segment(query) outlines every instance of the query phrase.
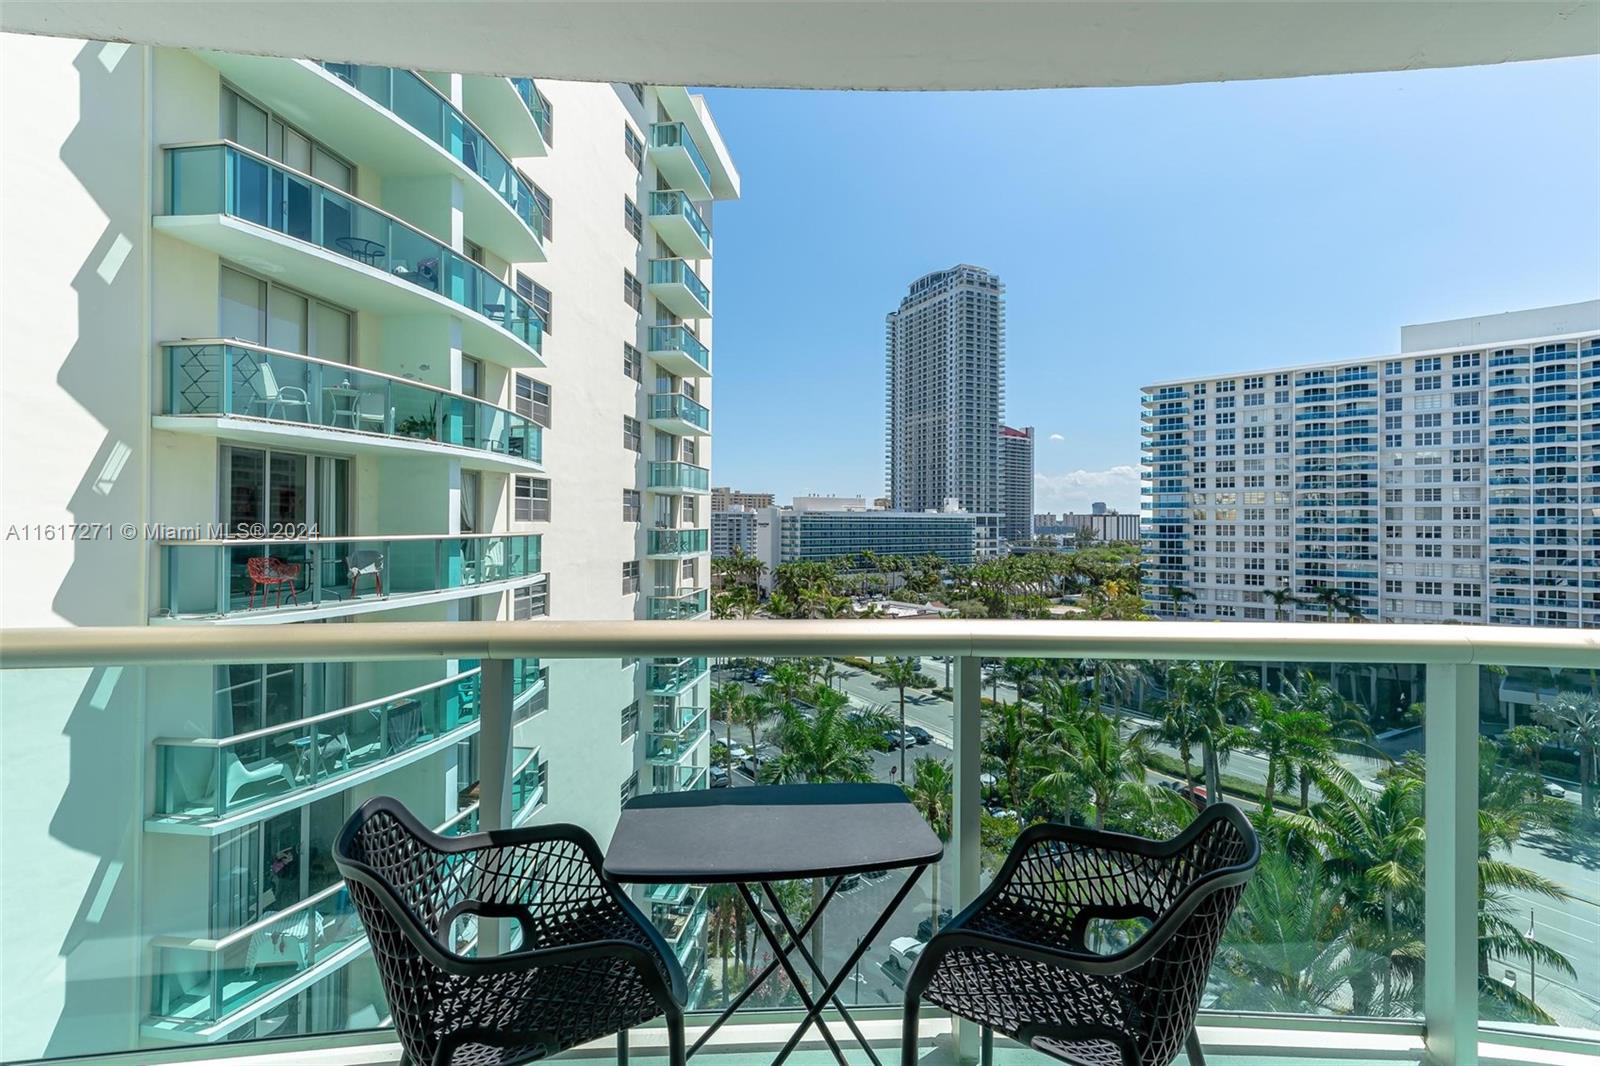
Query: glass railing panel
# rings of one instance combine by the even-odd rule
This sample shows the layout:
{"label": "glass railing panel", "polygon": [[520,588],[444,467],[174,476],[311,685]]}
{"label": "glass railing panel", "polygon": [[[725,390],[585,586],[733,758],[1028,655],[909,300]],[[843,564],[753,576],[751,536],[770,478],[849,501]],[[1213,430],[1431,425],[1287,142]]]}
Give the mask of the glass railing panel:
{"label": "glass railing panel", "polygon": [[542,428],[525,417],[483,402],[369,370],[265,348],[220,341],[163,345],[167,386],[166,415],[238,416],[468,447],[539,461],[542,456]]}
{"label": "glass railing panel", "polygon": [[676,461],[651,461],[649,468],[649,488],[682,489],[696,491],[706,491],[709,487],[709,469]]}
{"label": "glass railing panel", "polygon": [[650,128],[650,144],[652,148],[668,148],[681,147],[686,151],[699,175],[708,187],[712,184],[712,178],[708,167],[686,125],[680,122],[653,123]]}
{"label": "glass railing panel", "polygon": [[695,554],[709,551],[709,530],[650,529],[648,536],[648,554]]}
{"label": "glass railing panel", "polygon": [[322,68],[374,102],[387,109],[476,174],[508,204],[537,237],[542,231],[542,220],[530,186],[511,162],[476,125],[423,78],[409,70],[325,62]]}
{"label": "glass railing panel", "polygon": [[682,352],[703,368],[709,369],[710,355],[709,350],[687,327],[681,325],[649,327],[648,347],[651,352]]}
{"label": "glass railing panel", "polygon": [[687,288],[698,303],[707,309],[711,308],[711,294],[709,288],[698,277],[692,268],[684,259],[656,259],[650,261],[649,280],[651,284],[680,284]]}
{"label": "glass railing panel", "polygon": [[650,194],[650,214],[654,217],[681,217],[688,222],[704,245],[709,248],[711,244],[711,230],[693,203],[685,193],[675,190],[653,190]]}
{"label": "glass railing panel", "polygon": [[283,539],[162,543],[163,611],[172,615],[224,615],[272,610],[308,609],[423,594],[531,576],[541,572],[542,539],[538,534],[478,534],[468,535]]}
{"label": "glass railing panel", "polygon": [[542,345],[541,323],[530,304],[485,269],[438,240],[342,192],[233,144],[168,148],[168,212],[175,215],[226,214],[303,241],[431,291],[498,324],[537,351]]}
{"label": "glass railing panel", "polygon": [[514,77],[509,79],[533,117],[547,146],[552,142],[552,117],[544,99],[537,89],[532,79],[524,77]]}
{"label": "glass railing panel", "polygon": [[655,419],[674,419],[687,422],[702,430],[709,431],[709,409],[687,396],[677,393],[653,394],[650,398],[650,418]]}
{"label": "glass railing panel", "polygon": [[703,589],[681,593],[669,592],[654,595],[648,598],[647,614],[650,619],[674,619],[695,617],[708,611],[708,590]]}
{"label": "glass railing panel", "polygon": [[214,739],[159,738],[155,741],[157,776],[155,816],[177,820],[215,820],[349,776],[437,739],[477,720],[479,680],[474,670],[404,693],[233,737]]}

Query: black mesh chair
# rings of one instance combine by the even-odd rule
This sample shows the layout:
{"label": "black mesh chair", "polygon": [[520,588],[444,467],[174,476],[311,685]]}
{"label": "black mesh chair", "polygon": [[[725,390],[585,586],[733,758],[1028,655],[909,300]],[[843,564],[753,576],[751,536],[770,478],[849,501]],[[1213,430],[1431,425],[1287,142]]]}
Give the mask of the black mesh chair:
{"label": "black mesh chair", "polygon": [[[340,831],[333,853],[367,932],[399,1038],[413,1066],[510,1066],[533,1061],[607,1035],[618,1034],[619,1060],[626,1062],[628,1028],[665,1015],[671,1066],[684,1063],[683,1008],[687,996],[684,976],[666,944],[635,906],[601,872],[602,857],[591,835],[574,825],[552,825],[443,838],[426,829],[396,800],[380,797],[365,802]],[[453,928],[464,915],[509,920],[520,932],[520,943],[502,955],[471,957],[457,953]]]}
{"label": "black mesh chair", "polygon": [[[928,942],[906,982],[903,1066],[915,1066],[918,1011],[922,999],[982,1026],[983,1066],[991,1064],[994,1030],[1057,1059],[1078,1066],[1167,1066],[1184,1047],[1195,1066],[1204,1062],[1193,1024],[1210,966],[1224,927],[1259,859],[1259,843],[1249,822],[1236,807],[1222,803],[1208,807],[1177,838],[1161,841],[1055,824],[1034,825],[1022,833],[992,885]],[[1104,923],[1150,923],[1128,947],[1102,954],[1091,945]]]}

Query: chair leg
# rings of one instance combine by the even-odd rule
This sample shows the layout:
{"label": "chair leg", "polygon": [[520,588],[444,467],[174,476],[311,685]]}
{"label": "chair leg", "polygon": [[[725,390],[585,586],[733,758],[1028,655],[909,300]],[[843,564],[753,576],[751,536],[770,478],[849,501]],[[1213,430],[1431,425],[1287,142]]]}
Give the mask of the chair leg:
{"label": "chair leg", "polygon": [[985,1026],[981,1028],[980,1059],[981,1066],[992,1066],[993,1062],[994,1040],[994,1034],[992,1028]]}
{"label": "chair leg", "polygon": [[669,1043],[669,1061],[668,1066],[685,1066],[687,1056],[683,1014],[679,1011],[668,1015],[666,1022],[667,1026]]}
{"label": "chair leg", "polygon": [[618,1066],[628,1066],[629,1056],[629,1041],[628,1030],[622,1029],[616,1036]]}
{"label": "chair leg", "polygon": [[1205,1066],[1205,1060],[1198,1037],[1197,1029],[1192,1027],[1185,1043],[1186,1054],[1191,1066]]}
{"label": "chair leg", "polygon": [[902,1066],[917,1066],[918,1058],[918,1017],[920,1001],[913,1000],[906,1002],[903,1011],[902,1056]]}

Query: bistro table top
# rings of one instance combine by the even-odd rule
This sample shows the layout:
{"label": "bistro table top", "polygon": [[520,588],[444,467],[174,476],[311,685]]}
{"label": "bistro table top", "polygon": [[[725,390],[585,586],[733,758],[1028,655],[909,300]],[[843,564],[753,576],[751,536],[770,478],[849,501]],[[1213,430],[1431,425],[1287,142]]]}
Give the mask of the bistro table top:
{"label": "bistro table top", "polygon": [[737,787],[639,796],[624,805],[603,865],[606,873],[621,883],[729,883],[800,879],[936,863],[943,856],[943,845],[898,785],[876,784],[814,784]]}

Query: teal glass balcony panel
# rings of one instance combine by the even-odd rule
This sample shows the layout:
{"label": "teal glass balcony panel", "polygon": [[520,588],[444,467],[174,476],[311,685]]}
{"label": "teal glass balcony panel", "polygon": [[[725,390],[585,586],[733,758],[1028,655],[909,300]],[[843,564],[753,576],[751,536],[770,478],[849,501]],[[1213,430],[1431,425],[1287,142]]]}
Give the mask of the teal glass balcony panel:
{"label": "teal glass balcony panel", "polygon": [[528,228],[537,243],[542,243],[543,221],[530,184],[485,133],[424,78],[408,70],[348,63],[322,62],[325,70],[370,100],[389,111],[445,151],[478,177],[507,203]]}
{"label": "teal glass balcony panel", "polygon": [[708,589],[699,589],[678,593],[666,592],[648,597],[647,608],[647,617],[651,619],[666,620],[697,617],[709,611]]}
{"label": "teal glass balcony panel", "polygon": [[651,661],[647,669],[646,686],[648,692],[655,695],[676,696],[690,689],[708,674],[708,659],[703,657],[680,659],[659,659]]}
{"label": "teal glass balcony panel", "polygon": [[707,200],[712,196],[712,175],[688,127],[682,122],[652,123],[649,133],[649,149],[652,160],[674,187],[694,193],[696,199]]}
{"label": "teal glass balcony panel", "polygon": [[289,908],[223,938],[190,940],[162,935],[152,940],[153,970],[151,1017],[159,1027],[181,1031],[202,1028],[245,1008],[321,964],[366,943],[363,928],[342,881]]}
{"label": "teal glass balcony panel", "polygon": [[430,594],[540,576],[541,536],[528,534],[411,535],[407,536],[224,540],[163,542],[160,546],[163,587],[161,614],[177,618],[300,613],[385,601],[392,607]]}
{"label": "teal glass balcony panel", "polygon": [[649,356],[680,376],[698,377],[710,373],[710,351],[687,326],[681,325],[649,326],[647,343]]}
{"label": "teal glass balcony panel", "polygon": [[709,468],[676,461],[653,461],[649,464],[648,477],[648,486],[651,490],[673,492],[709,492]]}
{"label": "teal glass balcony panel", "polygon": [[671,921],[667,928],[663,929],[663,934],[681,963],[688,964],[691,957],[700,946],[700,939],[707,922],[708,910],[705,906],[695,905],[684,915]]}
{"label": "teal glass balcony panel", "polygon": [[710,413],[708,408],[682,393],[659,393],[651,395],[649,417],[652,422],[672,423],[708,434]]}
{"label": "teal glass balcony panel", "polygon": [[354,775],[365,769],[433,743],[477,721],[479,710],[479,671],[474,669],[401,693],[234,736],[218,738],[156,738],[156,818],[176,822],[205,822],[217,820]]}
{"label": "teal glass balcony panel", "polygon": [[163,415],[243,417],[471,449],[538,463],[542,458],[541,426],[514,412],[472,398],[379,372],[248,344],[219,340],[167,344],[162,347],[167,387]]}
{"label": "teal glass balcony panel", "polygon": [[509,79],[532,116],[546,145],[550,146],[553,142],[553,119],[549,103],[538,90],[531,78],[523,77],[513,77]]}
{"label": "teal glass balcony panel", "polygon": [[513,752],[513,771],[510,790],[513,821],[519,823],[532,815],[548,798],[545,791],[547,763],[543,760],[539,749],[516,748]]}
{"label": "teal glass balcony panel", "polygon": [[699,790],[707,786],[707,768],[688,765],[663,766],[651,765],[652,790],[656,792],[678,792]]}
{"label": "teal glass balcony panel", "polygon": [[658,300],[680,318],[703,318],[711,315],[711,293],[709,288],[697,275],[687,260],[672,258],[650,260],[648,279],[650,291]]}
{"label": "teal glass balcony panel", "polygon": [[652,556],[675,556],[701,554],[709,551],[709,529],[649,529],[647,539],[648,554]]}
{"label": "teal glass balcony panel", "polygon": [[674,251],[688,259],[703,259],[712,255],[712,236],[710,228],[688,195],[680,190],[652,190],[649,194],[648,208],[652,223]]}
{"label": "teal glass balcony panel", "polygon": [[537,353],[542,348],[542,323],[530,304],[486,269],[427,234],[347,194],[236,145],[223,143],[166,149],[168,213],[175,216],[222,215],[256,225],[349,260],[357,269],[379,272],[439,296],[494,323]]}
{"label": "teal glass balcony panel", "polygon": [[707,735],[707,714],[703,710],[691,719],[689,723],[677,731],[663,732],[652,731],[647,738],[646,755],[651,762],[660,765],[672,765],[691,757],[700,741]]}

